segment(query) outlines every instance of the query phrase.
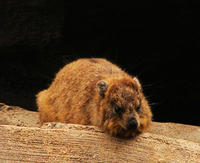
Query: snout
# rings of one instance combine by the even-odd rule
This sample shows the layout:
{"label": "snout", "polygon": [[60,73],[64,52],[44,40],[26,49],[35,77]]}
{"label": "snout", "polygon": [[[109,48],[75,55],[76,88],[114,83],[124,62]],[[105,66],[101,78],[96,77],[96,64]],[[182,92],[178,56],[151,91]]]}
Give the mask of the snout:
{"label": "snout", "polygon": [[138,123],[136,119],[132,117],[133,118],[128,119],[127,126],[126,125],[127,129],[128,130],[133,130],[137,129],[138,125]]}

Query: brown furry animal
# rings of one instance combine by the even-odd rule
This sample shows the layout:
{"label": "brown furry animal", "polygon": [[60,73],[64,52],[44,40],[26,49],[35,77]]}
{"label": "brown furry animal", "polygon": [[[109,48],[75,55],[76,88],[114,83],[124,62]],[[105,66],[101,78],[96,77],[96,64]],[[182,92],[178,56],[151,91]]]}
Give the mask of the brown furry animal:
{"label": "brown furry animal", "polygon": [[91,58],[89,59],[80,59],[69,64],[68,64],[58,72],[54,80],[48,89],[41,91],[37,96],[37,104],[39,109],[41,125],[42,123],[55,121],[68,123],[98,126],[111,135],[121,137],[132,137],[144,131],[151,123],[152,115],[148,102],[142,92],[141,85],[136,77],[132,77],[110,62],[104,59],[96,58]]}

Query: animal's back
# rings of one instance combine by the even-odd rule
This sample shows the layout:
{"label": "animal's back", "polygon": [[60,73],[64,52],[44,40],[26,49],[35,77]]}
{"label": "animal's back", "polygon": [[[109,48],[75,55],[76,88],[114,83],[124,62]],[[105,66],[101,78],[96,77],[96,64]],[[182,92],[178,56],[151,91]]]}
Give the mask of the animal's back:
{"label": "animal's back", "polygon": [[122,76],[127,74],[118,67],[110,62],[104,59],[96,58],[92,58],[90,59],[80,59],[76,61],[72,62],[61,69],[56,75],[55,79],[51,85],[48,89],[41,92],[37,95],[37,103],[39,108],[41,123],[45,122],[54,121],[58,121],[70,123],[89,124],[91,123],[89,118],[92,111],[87,109],[93,109],[87,105],[95,107],[95,103],[94,98],[96,93],[96,85],[97,81],[104,79],[111,76]]}
{"label": "animal's back", "polygon": [[67,97],[71,98],[71,94],[79,96],[76,99],[81,97],[80,101],[83,98],[80,96],[90,96],[93,92],[95,92],[90,89],[95,89],[97,81],[113,76],[118,76],[125,75],[125,74],[120,68],[108,61],[104,59],[98,58],[93,58],[89,59],[80,59],[69,64],[68,64],[58,72],[53,83],[52,84],[49,89],[49,91],[54,91],[62,93],[65,97]]}

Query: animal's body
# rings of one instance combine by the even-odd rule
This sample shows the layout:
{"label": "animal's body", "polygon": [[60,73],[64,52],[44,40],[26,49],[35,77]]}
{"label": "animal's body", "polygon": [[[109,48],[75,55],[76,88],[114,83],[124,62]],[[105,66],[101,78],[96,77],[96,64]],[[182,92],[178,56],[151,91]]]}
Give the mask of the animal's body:
{"label": "animal's body", "polygon": [[79,59],[64,66],[56,75],[54,80],[48,89],[44,90],[37,94],[37,102],[41,124],[48,122],[62,122],[75,124],[92,125],[97,126],[111,135],[123,137],[132,137],[144,131],[151,124],[152,114],[148,102],[143,94],[141,86],[137,78],[129,75],[120,68],[105,59],[95,58],[89,58],[87,59]]}

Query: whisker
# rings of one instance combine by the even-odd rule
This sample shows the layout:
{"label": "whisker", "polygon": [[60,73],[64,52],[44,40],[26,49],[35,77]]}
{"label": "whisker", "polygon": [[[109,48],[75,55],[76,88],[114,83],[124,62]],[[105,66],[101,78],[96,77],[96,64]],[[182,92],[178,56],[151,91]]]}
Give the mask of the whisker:
{"label": "whisker", "polygon": [[142,87],[146,88],[147,87],[151,87],[155,85],[153,84],[143,84]]}
{"label": "whisker", "polygon": [[154,106],[159,105],[159,103],[149,103],[150,106]]}

